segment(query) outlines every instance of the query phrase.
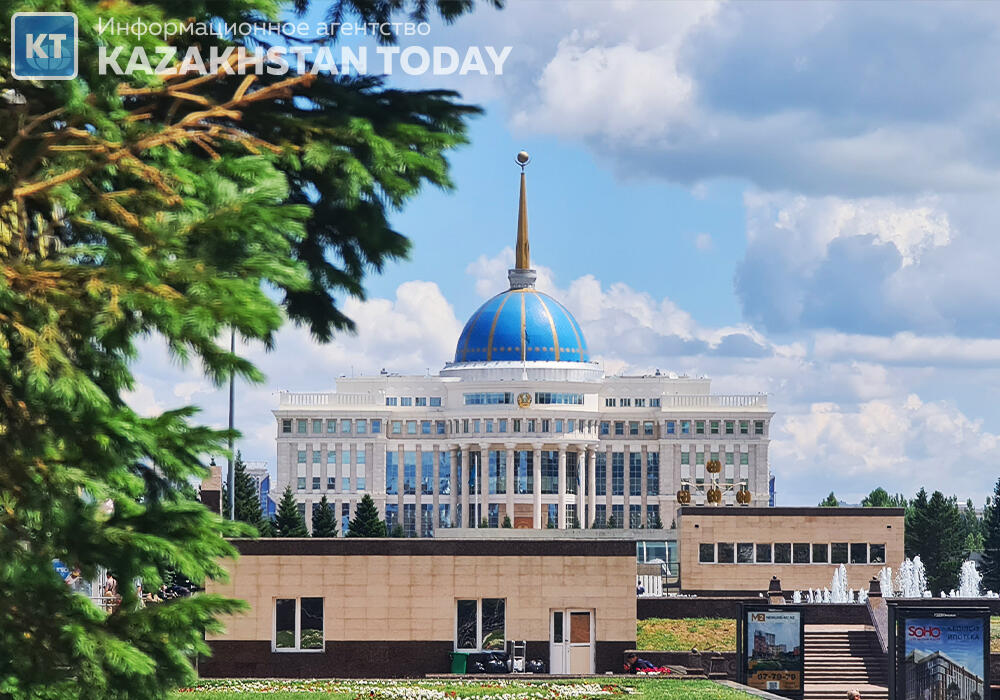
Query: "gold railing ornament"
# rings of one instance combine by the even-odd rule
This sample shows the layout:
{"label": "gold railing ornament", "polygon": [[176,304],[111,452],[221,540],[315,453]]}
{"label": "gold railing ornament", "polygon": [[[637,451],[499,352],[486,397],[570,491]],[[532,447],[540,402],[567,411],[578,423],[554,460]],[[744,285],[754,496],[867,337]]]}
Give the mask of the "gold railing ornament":
{"label": "gold railing ornament", "polygon": [[736,500],[738,504],[743,505],[747,505],[751,503],[752,497],[751,492],[745,486],[736,491]]}
{"label": "gold railing ornament", "polygon": [[706,463],[705,467],[707,472],[714,474],[721,472],[722,466],[721,462],[716,459],[711,459]]}
{"label": "gold railing ornament", "polygon": [[686,505],[691,503],[691,492],[687,490],[682,490],[677,491],[677,500],[679,504]]}
{"label": "gold railing ornament", "polygon": [[706,493],[707,501],[712,504],[721,504],[722,498],[722,491],[717,487],[713,487],[708,489]]}

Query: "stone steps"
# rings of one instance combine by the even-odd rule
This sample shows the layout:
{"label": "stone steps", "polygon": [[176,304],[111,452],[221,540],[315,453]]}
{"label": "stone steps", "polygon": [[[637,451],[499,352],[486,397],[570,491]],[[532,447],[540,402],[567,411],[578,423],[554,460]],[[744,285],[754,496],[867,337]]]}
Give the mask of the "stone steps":
{"label": "stone steps", "polygon": [[804,642],[805,655],[804,660],[805,685],[804,700],[844,700],[848,689],[857,688],[865,700],[888,700],[888,675],[885,657],[879,645],[873,628],[865,626],[852,626],[818,625],[806,627]]}

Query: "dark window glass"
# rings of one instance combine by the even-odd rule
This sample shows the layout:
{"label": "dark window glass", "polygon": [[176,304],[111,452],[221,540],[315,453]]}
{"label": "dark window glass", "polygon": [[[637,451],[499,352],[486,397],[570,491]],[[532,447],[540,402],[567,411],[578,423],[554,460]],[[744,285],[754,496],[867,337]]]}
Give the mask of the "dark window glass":
{"label": "dark window glass", "polygon": [[715,548],[714,544],[708,543],[703,543],[699,545],[699,563],[714,563],[715,559]]}
{"label": "dark window glass", "polygon": [[737,563],[753,563],[754,551],[754,545],[751,543],[739,543],[737,546]]}
{"label": "dark window glass", "polygon": [[810,545],[807,543],[794,543],[793,548],[793,563],[799,564],[804,563],[809,563],[810,559]]}
{"label": "dark window glass", "polygon": [[301,638],[300,649],[323,649],[323,599],[318,597],[301,598],[300,605],[300,634]]}
{"label": "dark window glass", "polygon": [[885,544],[871,544],[869,547],[870,563],[877,564],[881,564],[885,563]]}
{"label": "dark window glass", "polygon": [[290,649],[295,648],[295,617],[296,599],[277,599],[275,603],[275,648],[280,649]]}
{"label": "dark window glass", "polygon": [[867,543],[850,543],[850,563],[855,564],[863,564],[868,563],[867,552]]}
{"label": "dark window glass", "polygon": [[756,544],[756,561],[759,563],[769,563],[772,561],[771,544]]}
{"label": "dark window glass", "polygon": [[563,643],[563,612],[559,611],[553,612],[553,643]]}
{"label": "dark window glass", "polygon": [[774,563],[791,563],[791,543],[774,543]]}
{"label": "dark window glass", "polygon": [[718,563],[733,563],[734,559],[734,547],[733,543],[718,543],[717,547],[718,557]]}
{"label": "dark window glass", "polygon": [[835,564],[846,563],[848,562],[848,543],[835,543],[837,542],[831,544],[831,563]]}
{"label": "dark window glass", "polygon": [[482,642],[481,649],[486,650],[503,650],[505,646],[505,599],[482,599]]}
{"label": "dark window glass", "polygon": [[828,563],[828,544],[812,544],[812,559],[813,563]]}
{"label": "dark window glass", "polygon": [[473,649],[477,648],[477,600],[457,600],[457,617],[456,648],[461,649]]}

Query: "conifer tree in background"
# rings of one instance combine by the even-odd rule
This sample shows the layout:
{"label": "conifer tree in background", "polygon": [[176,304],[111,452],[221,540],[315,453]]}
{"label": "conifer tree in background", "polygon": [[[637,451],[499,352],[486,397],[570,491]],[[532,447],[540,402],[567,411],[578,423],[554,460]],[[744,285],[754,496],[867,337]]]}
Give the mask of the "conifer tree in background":
{"label": "conifer tree in background", "polygon": [[[43,698],[159,698],[195,677],[190,656],[208,649],[203,637],[217,616],[241,609],[239,602],[203,594],[139,609],[132,586],[121,585],[122,604],[112,616],[70,591],[52,569],[56,558],[89,577],[105,566],[123,582],[139,578],[152,590],[173,570],[199,583],[226,575],[222,559],[236,553],[222,536],[248,534],[248,527],[224,521],[196,502],[191,483],[206,474],[199,457],[220,452],[229,435],[197,425],[190,407],[146,417],[132,410],[122,397],[135,386],[130,367],[142,338],[161,340],[173,356],[220,384],[234,374],[254,383],[263,376],[247,359],[228,353],[229,330],[270,348],[284,320],[305,324],[321,341],[354,326],[336,302],[348,295],[364,298],[364,275],[407,253],[408,241],[387,219],[428,184],[449,188],[447,152],[465,141],[465,119],[478,110],[457,103],[453,92],[390,90],[375,76],[231,73],[227,63],[208,76],[99,73],[96,46],[128,58],[140,43],[152,58],[168,44],[159,36],[97,31],[98,21],[113,25],[211,22],[213,26],[278,20],[285,6],[272,0],[206,3],[202,0],[0,2],[0,28],[18,11],[72,9],[79,19],[79,78],[63,81],[17,81],[11,76],[11,34],[0,34],[0,370],[0,696]],[[436,11],[449,22],[474,6],[463,0],[295,0],[296,10],[363,23],[385,22],[401,15],[420,22]],[[228,55],[241,36],[171,36],[178,58],[195,42],[203,54]],[[267,40],[255,33],[247,43]]]}
{"label": "conifer tree in background", "polygon": [[878,487],[870,492],[861,502],[861,507],[878,507],[885,508],[890,507],[905,508],[907,504],[906,498],[902,494],[890,495],[884,488]]}
{"label": "conifer tree in background", "polygon": [[839,501],[832,490],[829,495],[822,501],[818,505],[821,507],[839,507]]}
{"label": "conifer tree in background", "polygon": [[511,520],[509,515],[505,515],[500,527],[509,529],[513,527]]}
{"label": "conifer tree in background", "polygon": [[277,537],[309,537],[308,530],[303,515],[300,513],[297,502],[289,485],[286,487],[278,506],[274,522]]}
{"label": "conifer tree in background", "polygon": [[387,536],[387,530],[385,522],[380,518],[378,510],[370,494],[366,493],[358,503],[354,519],[350,521],[346,537],[357,537],[366,538]]}
{"label": "conifer tree in background", "polygon": [[905,557],[912,558],[920,554],[919,549],[931,533],[927,532],[927,522],[924,516],[928,503],[928,496],[925,489],[921,488],[910,502],[905,515],[904,552]]}
{"label": "conifer tree in background", "polygon": [[338,532],[335,515],[332,507],[329,503],[326,495],[324,494],[312,513],[312,537],[336,537]]}
{"label": "conifer tree in background", "polygon": [[[234,460],[234,476],[236,496],[235,511],[235,520],[258,527],[262,519],[262,514],[259,497],[259,493],[252,477],[248,474],[240,451],[238,451]],[[224,507],[224,515],[229,513],[229,497],[228,490],[225,490]]]}
{"label": "conifer tree in background", "polygon": [[984,543],[981,569],[983,577],[982,585],[985,589],[996,592],[1000,591],[1000,478],[995,485],[993,495],[984,511]]}
{"label": "conifer tree in background", "polygon": [[960,511],[963,536],[963,548],[967,553],[976,552],[982,552],[984,544],[984,520],[976,513],[976,509],[974,503],[969,497]]}
{"label": "conifer tree in background", "polygon": [[919,555],[925,567],[928,587],[935,596],[943,591],[949,591],[957,586],[959,570],[965,554],[964,545],[965,534],[962,519],[955,497],[946,497],[939,491],[935,491],[928,500],[925,492],[922,488],[914,502],[913,512],[906,527],[906,535],[908,556]]}

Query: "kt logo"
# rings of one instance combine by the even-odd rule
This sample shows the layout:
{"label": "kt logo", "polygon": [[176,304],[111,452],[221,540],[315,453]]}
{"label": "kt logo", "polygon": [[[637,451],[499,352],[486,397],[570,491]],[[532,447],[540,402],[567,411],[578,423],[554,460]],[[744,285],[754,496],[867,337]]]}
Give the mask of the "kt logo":
{"label": "kt logo", "polygon": [[13,15],[11,21],[12,53],[11,60],[13,78],[21,80],[68,80],[76,77],[78,70],[78,26],[76,14],[68,12],[20,12]]}

